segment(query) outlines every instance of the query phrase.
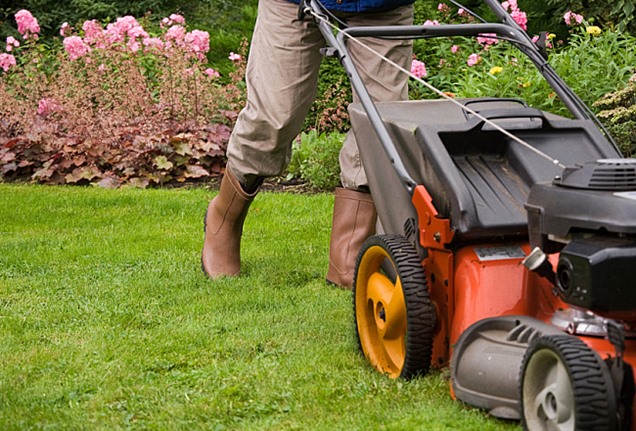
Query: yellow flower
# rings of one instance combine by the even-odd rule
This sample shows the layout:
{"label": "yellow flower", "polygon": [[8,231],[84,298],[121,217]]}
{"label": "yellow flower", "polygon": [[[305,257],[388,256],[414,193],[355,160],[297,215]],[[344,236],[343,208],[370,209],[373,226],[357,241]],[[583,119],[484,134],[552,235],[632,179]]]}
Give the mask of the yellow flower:
{"label": "yellow flower", "polygon": [[598,26],[589,26],[587,27],[586,28],[586,32],[592,36],[598,36],[600,35],[602,31],[601,30]]}
{"label": "yellow flower", "polygon": [[501,67],[499,66],[495,66],[491,68],[489,73],[493,75],[495,75],[502,72],[504,69]]}

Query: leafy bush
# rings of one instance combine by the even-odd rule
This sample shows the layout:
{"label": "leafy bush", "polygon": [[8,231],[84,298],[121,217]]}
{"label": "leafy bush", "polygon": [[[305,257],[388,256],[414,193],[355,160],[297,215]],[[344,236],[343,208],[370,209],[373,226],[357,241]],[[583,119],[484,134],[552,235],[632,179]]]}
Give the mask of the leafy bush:
{"label": "leafy bush", "polygon": [[616,140],[624,154],[628,156],[632,156],[636,155],[636,74],[631,77],[627,86],[621,90],[607,94],[600,99],[594,104],[596,108],[601,109],[598,115]]}
{"label": "leafy bush", "polygon": [[26,9],[38,17],[41,28],[40,36],[48,40],[57,36],[60,28],[64,22],[74,25],[80,24],[86,20],[95,19],[100,22],[112,22],[117,17],[129,15],[144,18],[148,21],[158,21],[163,17],[176,12],[184,16],[192,26],[209,32],[211,45],[216,48],[208,53],[208,60],[215,65],[224,76],[228,75],[232,69],[232,65],[227,61],[227,52],[234,51],[245,39],[250,40],[256,16],[257,0],[249,0],[239,3],[228,0],[198,0],[187,2],[171,0],[143,0],[136,2],[125,0],[108,1],[94,0],[77,0],[66,2],[47,0],[27,0],[21,1],[5,0],[0,7],[0,35],[19,36],[13,17],[20,9]]}
{"label": "leafy bush", "polygon": [[[429,41],[417,41],[415,54],[429,63],[427,81],[444,91],[451,93],[458,97],[477,97],[488,96],[521,98],[532,106],[562,114],[566,114],[566,109],[555,96],[551,88],[527,58],[509,44],[485,40],[479,41],[460,38]],[[602,95],[620,88],[632,73],[636,60],[636,53],[632,48],[636,42],[633,36],[610,29],[602,29],[583,23],[570,29],[571,35],[566,45],[555,38],[550,38],[549,60],[557,72],[589,106]],[[415,82],[411,90],[411,97],[438,97]]]}
{"label": "leafy bush", "polygon": [[562,25],[562,21],[560,21],[566,12],[571,11],[579,13],[584,13],[590,17],[595,17],[595,24],[609,28],[613,27],[622,32],[626,31],[636,36],[636,21],[634,13],[636,10],[636,1],[632,0],[621,0],[610,2],[603,0],[535,0],[527,3],[532,16],[542,17],[546,22],[552,28]]}
{"label": "leafy bush", "polygon": [[[59,43],[47,46],[25,30],[27,39],[3,58],[13,58],[15,62],[0,73],[0,177],[6,180],[27,179],[47,183],[98,183],[105,186],[117,186],[123,183],[141,186],[206,179],[222,170],[225,160],[225,148],[237,110],[244,104],[242,79],[245,65],[242,55],[235,56],[236,70],[229,85],[218,85],[215,70],[205,67],[205,54],[208,50],[207,33],[196,30],[186,32],[184,18],[173,14],[153,38],[133,17],[122,17],[105,29],[95,21],[86,22],[82,31],[74,33],[67,27],[63,53]],[[33,29],[37,29],[35,17],[28,17]]]}
{"label": "leafy bush", "polygon": [[200,3],[189,19],[190,23],[197,28],[207,31],[210,35],[210,46],[216,48],[208,53],[208,59],[211,63],[216,65],[222,74],[227,75],[232,69],[232,65],[227,62],[227,52],[233,51],[245,40],[251,40],[257,13],[257,0],[249,0],[245,2],[237,2],[226,0],[209,0]]}
{"label": "leafy bush", "polygon": [[346,134],[334,132],[328,134],[324,133],[319,133],[314,130],[307,133],[302,133],[299,140],[294,143],[292,157],[288,170],[288,177],[293,177],[300,178],[308,182],[311,187],[322,190],[332,190],[340,184],[340,173],[338,159],[339,153]]}
{"label": "leafy bush", "polygon": [[326,131],[345,131],[349,129],[350,125],[347,111],[347,107],[352,97],[352,89],[343,67],[336,61],[327,59],[321,63],[317,94],[318,94],[305,121],[305,128],[309,130]]}
{"label": "leafy bush", "polygon": [[23,8],[32,12],[38,19],[42,28],[42,35],[48,37],[57,35],[60,27],[65,21],[73,25],[88,19],[96,19],[100,21],[110,21],[120,16],[130,15],[140,17],[150,13],[158,17],[168,16],[176,11],[189,17],[200,7],[201,0],[197,1],[184,2],[176,0],[140,0],[135,2],[127,0],[113,0],[109,1],[97,0],[77,0],[66,2],[62,2],[54,0],[3,0],[3,5],[0,9],[0,34],[10,34],[8,28],[12,27],[16,32],[13,20],[13,15]]}

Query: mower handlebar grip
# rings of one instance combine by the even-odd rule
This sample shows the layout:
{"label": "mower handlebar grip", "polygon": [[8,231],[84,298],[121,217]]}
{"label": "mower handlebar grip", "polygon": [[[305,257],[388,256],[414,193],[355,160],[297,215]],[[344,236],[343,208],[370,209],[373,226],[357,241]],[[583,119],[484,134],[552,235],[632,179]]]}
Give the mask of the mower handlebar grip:
{"label": "mower handlebar grip", "polygon": [[530,119],[535,118],[541,119],[544,126],[549,124],[549,122],[543,111],[533,108],[517,108],[513,109],[492,109],[476,111],[482,118],[476,116],[472,113],[468,113],[474,117],[469,120],[470,125],[470,129],[482,127],[486,120],[509,119],[526,118]]}

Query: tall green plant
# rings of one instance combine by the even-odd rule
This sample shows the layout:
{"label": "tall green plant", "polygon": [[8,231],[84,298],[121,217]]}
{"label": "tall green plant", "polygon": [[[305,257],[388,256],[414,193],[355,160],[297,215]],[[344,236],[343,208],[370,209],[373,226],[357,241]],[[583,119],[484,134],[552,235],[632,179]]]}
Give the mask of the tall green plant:
{"label": "tall green plant", "polygon": [[137,1],[123,0],[102,1],[98,0],[73,0],[66,2],[53,0],[3,0],[3,6],[0,10],[0,34],[8,33],[9,26],[14,28],[13,15],[21,9],[26,9],[38,17],[42,29],[42,33],[45,37],[57,35],[61,25],[65,22],[74,25],[87,19],[112,20],[119,16],[129,15],[140,16],[150,13],[159,18],[178,12],[188,17],[195,12],[203,0],[184,2],[176,0],[141,0]]}
{"label": "tall green plant", "polygon": [[636,153],[636,74],[632,76],[626,87],[618,91],[607,94],[600,99],[594,104],[597,109],[601,109],[598,115],[605,124],[608,129],[619,145],[621,149],[626,156],[634,156]]}
{"label": "tall green plant", "polygon": [[597,24],[606,27],[615,27],[617,30],[630,32],[632,35],[636,35],[636,18],[634,13],[636,9],[636,1],[632,0],[619,0],[610,2],[603,0],[538,0],[534,1],[525,1],[524,5],[528,10],[533,19],[538,20],[548,25],[542,30],[559,28],[563,29],[562,24],[562,18],[566,12],[571,10],[577,13],[583,13],[587,16],[591,17],[595,17]]}
{"label": "tall green plant", "polygon": [[306,181],[311,187],[321,190],[331,190],[338,186],[340,182],[340,173],[338,159],[340,150],[345,137],[344,134],[333,132],[328,134],[311,131],[307,133],[302,133],[300,139],[294,143],[292,157],[291,161],[288,168],[289,176],[299,178]]}

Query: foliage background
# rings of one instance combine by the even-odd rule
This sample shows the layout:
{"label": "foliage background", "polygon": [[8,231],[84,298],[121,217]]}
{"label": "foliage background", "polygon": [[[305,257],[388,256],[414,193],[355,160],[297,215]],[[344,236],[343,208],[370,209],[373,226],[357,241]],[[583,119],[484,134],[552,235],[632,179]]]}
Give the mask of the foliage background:
{"label": "foliage background", "polygon": [[[628,79],[635,71],[636,59],[634,31],[633,0],[623,0],[610,4],[596,0],[540,0],[534,1],[522,0],[519,6],[528,12],[530,36],[546,30],[556,34],[555,47],[550,54],[550,61],[560,74],[589,105],[594,105],[598,99],[624,88]],[[226,0],[198,0],[184,3],[171,0],[112,1],[74,0],[67,2],[54,2],[50,0],[5,0],[0,7],[0,35],[18,35],[13,16],[18,9],[27,8],[37,17],[43,30],[40,68],[53,60],[45,51],[54,52],[60,45],[58,30],[63,21],[76,25],[86,19],[95,18],[107,22],[128,14],[143,18],[149,24],[177,11],[187,17],[188,27],[209,31],[211,49],[207,56],[209,63],[221,73],[220,84],[230,84],[241,90],[236,75],[232,76],[235,66],[227,57],[230,51],[237,51],[242,42],[250,39],[256,15],[257,0],[249,0],[239,3]],[[415,42],[415,56],[427,64],[429,82],[460,97],[498,96],[522,98],[537,107],[562,113],[563,109],[551,94],[550,90],[528,62],[520,61],[509,49],[497,46],[487,51],[475,41],[442,40],[437,43]],[[336,137],[328,137],[333,131],[344,132],[349,128],[346,107],[352,94],[345,73],[337,61],[326,60],[322,64],[318,92],[319,96],[306,119],[305,132],[316,131],[317,135],[305,134],[297,144],[297,155],[290,166],[290,175],[301,178],[319,188],[331,188],[338,175],[337,163],[330,162],[324,165],[323,171],[308,168],[314,160],[333,161]],[[209,143],[210,132],[191,125],[172,125],[165,129],[170,133],[159,152],[143,152],[142,157],[135,160],[142,175],[151,178],[138,184],[165,184],[176,179],[194,181],[208,179],[201,171],[186,171],[188,164],[197,165]],[[620,141],[627,156],[633,152],[629,123],[612,117],[618,111],[598,103],[594,108],[597,112],[604,108],[603,120]],[[593,38],[586,34],[583,27],[576,29],[565,27],[562,16],[567,9],[584,14],[589,24],[600,25],[603,31],[602,36]],[[415,22],[419,24],[429,19],[440,19],[436,1],[417,0],[415,4]],[[77,166],[70,166],[68,174],[73,183],[82,184],[94,180],[92,169],[76,170]],[[465,0],[465,6],[488,18],[489,14],[480,0]],[[482,55],[481,64],[467,68],[466,57],[471,51]],[[411,89],[412,97],[433,97],[415,83]],[[450,46],[460,42],[464,47],[460,55],[450,56]],[[226,137],[214,141],[215,151],[223,151]],[[504,71],[496,76],[488,72],[494,66],[503,67]],[[216,175],[220,170],[220,164],[214,160],[214,167],[207,169]],[[626,109],[633,105],[629,100],[620,102]],[[176,166],[175,172],[167,172],[167,166]],[[7,176],[0,172],[7,179],[17,179],[20,175]],[[231,115],[223,123],[231,126]],[[184,151],[196,155],[192,159]]]}

